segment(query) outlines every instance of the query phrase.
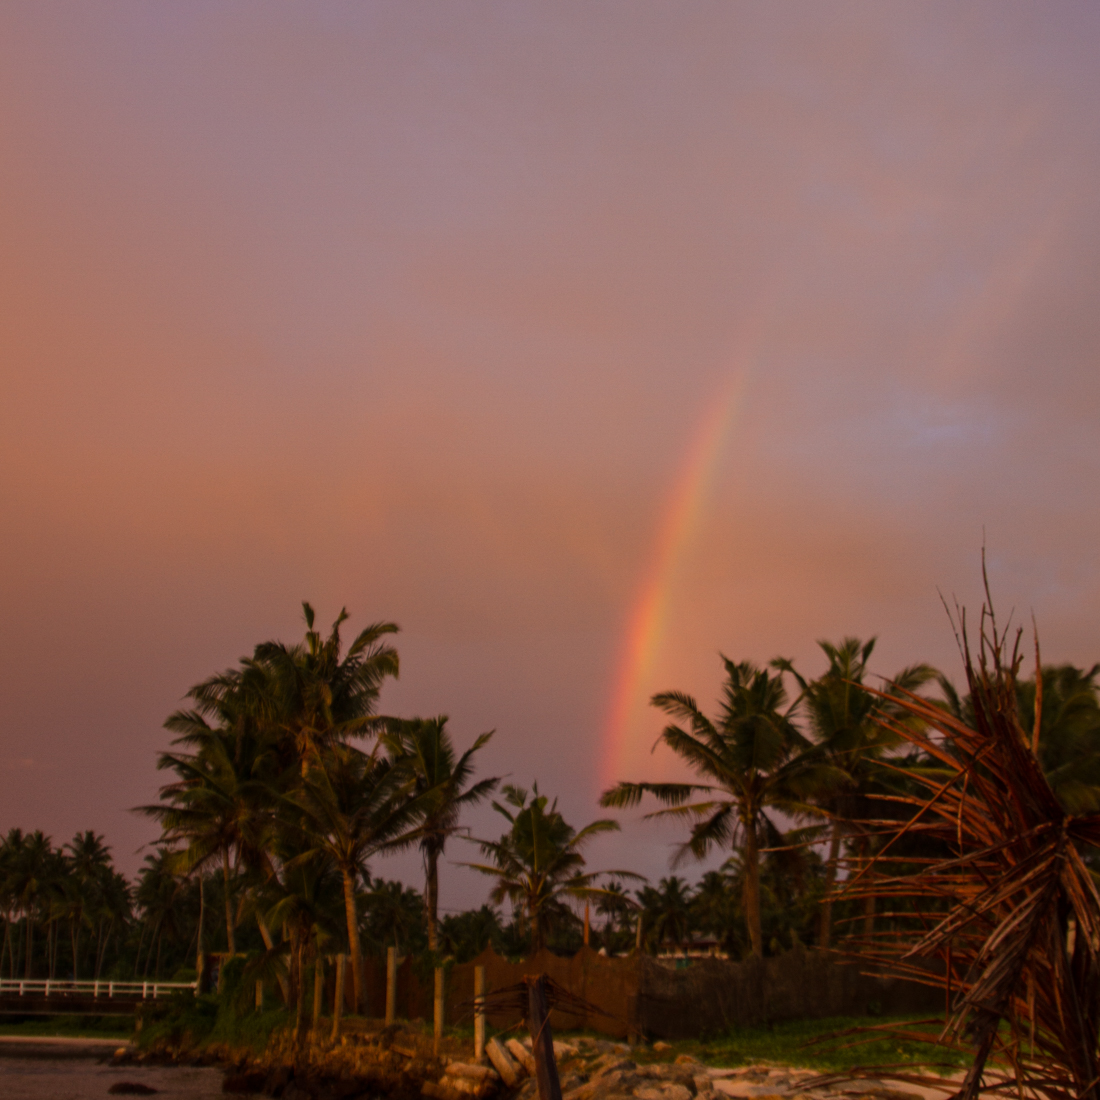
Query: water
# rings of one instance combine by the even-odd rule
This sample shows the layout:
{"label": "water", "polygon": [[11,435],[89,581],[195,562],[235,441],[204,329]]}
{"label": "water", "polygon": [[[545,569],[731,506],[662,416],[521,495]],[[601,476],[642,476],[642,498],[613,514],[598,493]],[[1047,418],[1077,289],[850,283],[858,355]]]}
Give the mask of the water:
{"label": "water", "polygon": [[122,1081],[140,1083],[158,1090],[156,1100],[221,1100],[222,1071],[211,1067],[144,1066],[134,1065],[112,1067],[97,1060],[114,1048],[95,1048],[43,1043],[12,1044],[0,1042],[0,1096],[5,1100],[113,1100],[108,1093],[109,1086]]}

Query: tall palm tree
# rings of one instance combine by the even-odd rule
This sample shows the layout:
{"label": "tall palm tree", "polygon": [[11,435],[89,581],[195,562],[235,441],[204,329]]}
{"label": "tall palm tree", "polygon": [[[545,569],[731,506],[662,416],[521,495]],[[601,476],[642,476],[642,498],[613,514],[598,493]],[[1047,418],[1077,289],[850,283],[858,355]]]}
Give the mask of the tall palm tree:
{"label": "tall palm tree", "polygon": [[[873,695],[863,687],[877,638],[865,642],[849,636],[838,645],[823,640],[817,643],[829,661],[826,672],[809,682],[785,659],[776,664],[793,675],[799,684],[813,742],[834,769],[830,778],[812,799],[832,823],[824,895],[820,912],[819,945],[830,947],[832,926],[832,888],[836,879],[842,841],[847,838],[858,846],[861,859],[868,860],[873,842],[870,831],[859,822],[881,814],[872,808],[871,797],[885,792],[886,772],[880,764],[900,742],[900,738],[883,727],[882,719],[900,720],[901,714],[896,701],[904,692],[916,692],[939,674],[928,664],[917,664],[903,669],[886,683],[886,698]],[[873,923],[874,898],[867,896],[863,928],[868,934]]]}
{"label": "tall palm tree", "polygon": [[73,980],[79,980],[80,930],[88,923],[88,911],[95,888],[111,865],[110,850],[103,842],[105,838],[89,830],[75,835],[72,842],[65,846],[68,854],[68,896],[67,915],[69,920],[73,962]]}
{"label": "tall palm tree", "polygon": [[273,641],[256,646],[250,666],[263,671],[266,681],[267,721],[273,723],[293,743],[303,777],[310,763],[324,748],[370,732],[377,724],[375,708],[384,679],[399,675],[398,651],[383,640],[400,629],[392,622],[375,622],[360,632],[342,656],[340,628],[349,616],[343,608],[325,639],[314,628],[315,613],[310,603],[302,603],[307,630],[303,642],[292,646]]}
{"label": "tall palm tree", "polygon": [[138,807],[136,811],[157,820],[162,826],[164,843],[183,845],[176,857],[176,868],[181,874],[201,873],[212,865],[220,864],[223,878],[228,953],[236,953],[235,926],[232,886],[232,864],[234,852],[239,854],[253,838],[255,827],[255,807],[258,785],[248,774],[250,761],[242,761],[231,730],[209,727],[195,714],[176,714],[165,725],[188,730],[183,737],[200,747],[196,753],[161,753],[157,768],[174,770],[179,778],[160,789],[161,803]]}
{"label": "tall palm tree", "polygon": [[[763,954],[760,894],[760,847],[764,837],[779,839],[779,832],[766,812],[772,809],[799,816],[810,810],[806,800],[833,770],[810,754],[810,745],[794,726],[781,671],[773,675],[747,661],[736,663],[722,656],[726,674],[717,722],[705,716],[692,696],[677,691],[654,695],[651,703],[687,725],[668,724],[659,738],[691,766],[706,783],[620,783],[602,794],[600,805],[619,808],[634,807],[649,793],[668,808],[646,815],[652,818],[670,817],[694,821],[689,836],[673,864],[691,856],[702,860],[714,847],[741,847],[744,866],[743,907],[753,955]],[[700,801],[690,802],[696,793],[709,796]]]}
{"label": "tall palm tree", "polygon": [[506,805],[494,802],[492,807],[509,821],[509,830],[497,841],[478,841],[483,854],[494,859],[492,864],[471,863],[467,865],[498,880],[490,898],[497,904],[507,898],[528,923],[532,951],[536,952],[544,948],[551,923],[562,916],[565,898],[596,898],[605,892],[596,883],[601,876],[638,879],[642,877],[626,871],[587,872],[582,850],[595,836],[620,829],[619,823],[608,819],[596,820],[578,831],[568,824],[557,808],[557,800],[548,805],[548,797],[540,794],[536,782],[529,802],[529,792],[510,784],[502,788]]}
{"label": "tall palm tree", "polygon": [[34,931],[56,867],[51,840],[39,829],[21,838],[23,844],[15,851],[10,870],[9,886],[18,908],[23,914],[25,925],[25,980],[33,978],[34,946]]}
{"label": "tall palm tree", "polygon": [[348,939],[353,965],[354,996],[358,1007],[363,1006],[362,955],[356,900],[356,882],[365,872],[368,859],[379,852],[396,850],[412,844],[419,836],[418,827],[430,802],[431,791],[416,791],[416,779],[407,759],[385,755],[380,744],[369,755],[348,744],[331,744],[323,754],[315,756],[298,790],[287,796],[287,801],[301,811],[301,840],[304,850],[287,864],[320,856],[329,859],[342,878]]}
{"label": "tall palm tree", "polygon": [[466,787],[473,774],[473,757],[493,737],[493,731],[479,735],[472,746],[458,760],[446,726],[447,715],[431,719],[394,720],[388,723],[386,741],[394,755],[407,757],[414,772],[416,790],[427,796],[419,832],[419,844],[425,868],[425,909],[429,951],[438,950],[438,863],[448,840],[457,830],[461,809],[479,803],[496,788],[500,778],[487,778]]}

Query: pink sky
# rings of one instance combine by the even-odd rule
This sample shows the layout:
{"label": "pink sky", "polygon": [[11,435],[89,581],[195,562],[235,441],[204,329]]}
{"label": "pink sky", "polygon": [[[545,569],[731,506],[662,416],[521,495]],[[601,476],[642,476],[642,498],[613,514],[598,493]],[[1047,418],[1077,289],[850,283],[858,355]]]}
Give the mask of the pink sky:
{"label": "pink sky", "polygon": [[[768,5],[286,4],[250,4],[7,6],[0,15],[0,589],[0,829],[43,827],[60,842],[84,827],[103,831],[130,872],[154,832],[125,809],[155,796],[162,724],[189,686],[271,638],[297,639],[304,597],[328,623],[346,603],[353,628],[383,617],[401,623],[402,679],[382,696],[388,713],[448,714],[459,742],[496,727],[489,770],[557,794],[576,825],[596,817],[602,755],[630,618],[651,574],[672,495],[717,399],[737,380],[736,406],[662,590],[667,611],[638,695],[675,687],[715,698],[721,650],[737,659],[787,655],[816,672],[815,639],[879,634],[878,672],[929,659],[958,677],[958,660],[938,591],[976,606],[983,536],[1001,609],[1037,617],[1047,660],[1100,660],[1097,490],[1100,399],[1100,15],[1093,4]],[[593,850],[593,862],[663,875],[671,832],[635,825]],[[676,774],[668,759],[647,754],[661,720],[640,706],[629,727],[623,779]],[[444,905],[479,902],[485,884],[457,868],[445,871]],[[408,860],[374,868],[418,881]]]}

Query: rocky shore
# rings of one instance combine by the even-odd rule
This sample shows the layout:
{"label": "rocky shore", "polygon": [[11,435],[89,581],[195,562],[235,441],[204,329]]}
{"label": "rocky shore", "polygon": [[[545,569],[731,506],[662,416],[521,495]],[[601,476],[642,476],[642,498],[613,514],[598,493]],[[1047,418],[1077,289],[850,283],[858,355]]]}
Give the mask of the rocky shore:
{"label": "rocky shore", "polygon": [[[333,1042],[323,1039],[299,1050],[290,1034],[277,1035],[262,1054],[256,1055],[213,1045],[197,1050],[157,1047],[141,1052],[119,1048],[112,1063],[218,1065],[225,1071],[223,1092],[260,1095],[282,1100],[354,1100],[359,1097],[413,1100],[537,1100],[533,1060],[528,1039],[517,1036],[492,1039],[483,1062],[474,1063],[468,1043],[449,1038],[437,1058],[429,1035],[411,1026],[373,1027],[364,1024]],[[583,1037],[553,1043],[564,1100],[935,1100],[935,1092],[875,1080],[826,1076],[811,1070],[763,1065],[729,1068],[707,1066],[685,1053],[673,1059],[668,1044],[634,1047],[621,1043]]]}

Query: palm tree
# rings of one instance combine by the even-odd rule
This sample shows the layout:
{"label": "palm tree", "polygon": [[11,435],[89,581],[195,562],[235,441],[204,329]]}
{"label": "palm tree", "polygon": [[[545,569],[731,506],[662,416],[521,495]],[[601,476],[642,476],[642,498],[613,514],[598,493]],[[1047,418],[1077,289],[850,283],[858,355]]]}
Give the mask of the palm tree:
{"label": "palm tree", "polygon": [[314,758],[298,790],[287,796],[287,801],[301,812],[301,841],[305,849],[288,864],[321,856],[330,860],[342,878],[348,939],[352,958],[354,993],[357,1006],[363,1006],[362,952],[359,931],[355,888],[357,879],[365,873],[368,858],[382,851],[393,851],[409,845],[419,837],[418,827],[430,803],[431,791],[416,791],[416,778],[407,760],[384,755],[379,744],[369,755],[349,745],[336,743]]}
{"label": "palm tree", "polygon": [[536,783],[529,803],[529,792],[510,784],[502,788],[507,806],[494,802],[492,807],[508,820],[510,828],[498,841],[477,841],[483,854],[494,859],[492,864],[466,864],[498,880],[490,896],[496,904],[508,898],[515,910],[527,919],[533,953],[545,947],[547,933],[552,922],[561,918],[565,898],[596,898],[605,892],[595,884],[601,876],[640,879],[638,875],[623,871],[587,872],[581,849],[598,834],[619,830],[619,823],[609,819],[597,820],[577,831],[565,821],[555,802],[548,806],[548,797],[540,794]]}
{"label": "palm tree", "polygon": [[82,928],[88,921],[89,904],[95,887],[111,864],[110,849],[103,843],[104,837],[89,830],[83,833],[78,833],[66,847],[68,854],[68,896],[67,915],[69,920],[73,960],[73,980],[79,980],[80,934]]}
{"label": "palm tree", "polygon": [[[925,663],[907,667],[886,683],[885,698],[873,695],[863,687],[868,663],[877,641],[874,637],[866,642],[848,636],[838,646],[823,640],[817,643],[830,662],[824,674],[809,682],[785,659],[776,666],[791,673],[799,683],[813,741],[834,770],[813,800],[832,822],[824,895],[820,912],[819,945],[830,947],[832,923],[832,888],[836,879],[842,839],[855,837],[862,861],[869,858],[872,842],[870,833],[858,823],[880,813],[869,811],[869,798],[886,790],[883,785],[886,774],[880,763],[901,741],[881,725],[883,718],[899,719],[900,713],[896,701],[904,692],[914,692],[937,676],[937,671]],[[864,920],[865,933],[873,922],[874,898],[867,896]]]}
{"label": "palm tree", "polygon": [[425,871],[425,908],[429,951],[437,952],[438,898],[438,863],[449,837],[457,831],[461,809],[480,802],[496,788],[500,778],[483,779],[464,790],[473,773],[473,756],[493,737],[493,731],[479,735],[472,747],[456,760],[455,751],[446,727],[447,715],[431,719],[396,720],[389,722],[386,740],[393,755],[407,757],[416,776],[416,790],[427,796],[423,819],[419,829],[420,845]]}
{"label": "palm tree", "polygon": [[375,880],[366,898],[369,909],[369,919],[367,925],[367,934],[377,947],[393,945],[400,954],[403,944],[410,947],[414,941],[424,942],[425,909],[423,899],[416,890],[406,887],[399,881]]}
{"label": "palm tree", "polygon": [[[646,816],[653,818],[670,817],[694,820],[688,841],[682,846],[673,865],[690,855],[702,860],[715,846],[741,847],[744,866],[743,905],[752,953],[763,954],[760,896],[760,848],[763,837],[779,839],[779,832],[766,813],[770,809],[800,815],[810,811],[806,799],[833,771],[812,756],[809,744],[794,726],[782,678],[745,661],[737,664],[723,656],[726,678],[717,723],[705,716],[691,696],[675,691],[655,695],[650,702],[688,726],[666,725],[660,739],[709,783],[621,783],[601,795],[600,805],[625,809],[638,804],[647,792],[669,807]],[[710,796],[701,801],[688,801],[698,792]]]}
{"label": "palm tree", "polygon": [[186,731],[180,739],[200,746],[196,753],[161,753],[157,768],[174,770],[179,778],[160,789],[161,804],[137,807],[137,811],[161,822],[164,843],[184,845],[175,858],[177,870],[182,874],[201,873],[211,865],[220,863],[223,877],[227,946],[230,955],[236,952],[231,860],[235,851],[239,854],[252,841],[255,827],[255,806],[258,784],[249,777],[250,762],[241,760],[232,730],[209,727],[196,713],[178,713],[172,716],[165,725]]}
{"label": "palm tree", "polygon": [[675,875],[660,880],[658,888],[646,887],[638,894],[644,924],[648,931],[646,938],[658,950],[667,942],[681,949],[690,936],[693,916],[689,891],[686,881]]}
{"label": "palm tree", "polygon": [[38,829],[32,833],[20,838],[21,844],[14,850],[9,871],[8,886],[16,906],[23,914],[25,925],[25,980],[33,978],[34,944],[34,930],[49,889],[56,865],[54,860],[51,840]]}
{"label": "palm tree", "polygon": [[397,650],[382,641],[386,635],[396,633],[399,628],[392,622],[379,622],[364,628],[341,657],[340,625],[349,617],[343,608],[325,639],[314,628],[315,612],[309,603],[302,603],[307,630],[304,642],[291,646],[272,641],[256,646],[250,666],[264,674],[267,710],[266,719],[292,741],[303,774],[322,749],[370,732],[377,723],[375,708],[383,680],[400,674]]}

